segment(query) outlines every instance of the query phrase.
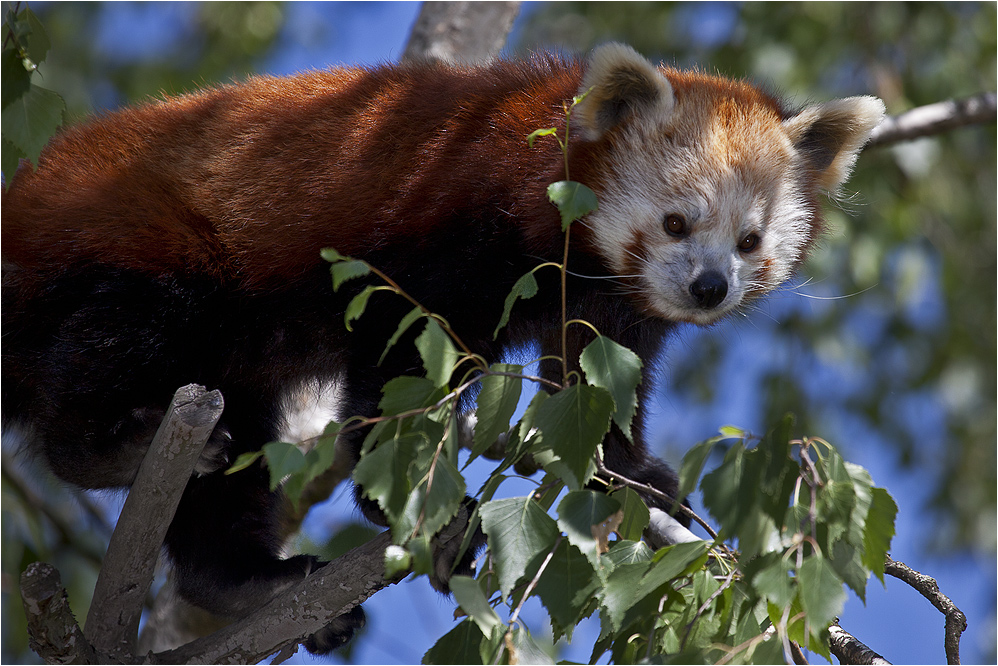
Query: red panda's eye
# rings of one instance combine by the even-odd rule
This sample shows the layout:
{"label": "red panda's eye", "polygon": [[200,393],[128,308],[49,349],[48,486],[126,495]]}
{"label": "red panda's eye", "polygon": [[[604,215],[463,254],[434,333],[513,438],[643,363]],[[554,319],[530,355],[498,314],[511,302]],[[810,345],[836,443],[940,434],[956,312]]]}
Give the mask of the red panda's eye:
{"label": "red panda's eye", "polygon": [[758,235],[753,233],[746,236],[738,245],[738,249],[743,252],[752,252],[758,246],[760,239]]}
{"label": "red panda's eye", "polygon": [[686,235],[687,231],[686,222],[683,216],[678,214],[669,214],[665,217],[664,224],[665,231],[673,236],[681,237]]}

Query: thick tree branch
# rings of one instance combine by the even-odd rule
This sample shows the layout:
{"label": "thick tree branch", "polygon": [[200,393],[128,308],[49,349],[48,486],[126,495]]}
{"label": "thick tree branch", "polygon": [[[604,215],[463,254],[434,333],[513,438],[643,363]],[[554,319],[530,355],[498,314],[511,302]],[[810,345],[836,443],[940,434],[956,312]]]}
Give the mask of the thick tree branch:
{"label": "thick tree branch", "polygon": [[880,146],[944,132],[951,129],[974,124],[993,123],[996,119],[996,96],[994,92],[985,92],[972,97],[960,100],[951,100],[918,107],[898,115],[887,117],[874,129],[867,147]]}
{"label": "thick tree branch", "polygon": [[885,568],[886,573],[908,584],[930,601],[945,617],[945,631],[944,646],[948,664],[960,664],[959,646],[961,634],[967,627],[966,616],[947,596],[940,591],[937,583],[933,578],[912,569],[904,563],[892,560],[888,555]]}
{"label": "thick tree branch", "polygon": [[28,627],[29,646],[47,663],[98,663],[97,654],[85,637],[70,609],[66,592],[62,585],[59,573],[54,567],[46,563],[37,562],[28,566],[20,577],[20,589]]}
{"label": "thick tree branch", "polygon": [[222,411],[223,401],[219,391],[206,392],[204,387],[191,384],[178,390],[154,438],[132,485],[113,534],[96,585],[86,624],[86,635],[94,648],[113,657],[127,660],[134,652],[139,622],[144,600],[152,581],[156,564],[166,533],[194,467]]}
{"label": "thick tree branch", "polygon": [[427,61],[451,64],[471,64],[496,56],[504,45],[508,34],[519,11],[520,2],[472,2],[460,1],[450,2],[430,1],[423,3],[420,13],[412,29],[402,60],[407,61]]}
{"label": "thick tree branch", "polygon": [[830,652],[838,658],[841,664],[883,665],[891,663],[847,632],[836,622],[829,627],[830,639],[829,644]]}

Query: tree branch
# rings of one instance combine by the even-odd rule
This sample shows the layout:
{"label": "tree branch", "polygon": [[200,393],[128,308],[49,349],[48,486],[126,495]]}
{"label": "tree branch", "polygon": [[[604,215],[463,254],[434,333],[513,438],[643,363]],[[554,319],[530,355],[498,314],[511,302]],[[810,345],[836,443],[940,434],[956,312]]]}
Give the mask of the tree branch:
{"label": "tree branch", "polygon": [[20,578],[20,591],[27,621],[29,645],[46,663],[98,663],[97,654],[85,637],[70,609],[67,594],[62,584],[59,572],[51,564],[36,562],[29,565]]}
{"label": "tree branch", "polygon": [[932,578],[924,574],[919,573],[903,563],[892,559],[888,555],[885,568],[886,573],[908,584],[930,601],[945,617],[945,631],[944,646],[948,664],[960,664],[959,650],[961,633],[967,628],[966,616],[947,596],[940,591],[937,582]]}
{"label": "tree branch", "polygon": [[504,45],[508,34],[519,11],[520,2],[509,1],[497,2],[471,2],[461,1],[451,2],[429,1],[424,2],[402,57],[402,61],[426,61],[453,64],[469,64],[482,61],[497,55]]}
{"label": "tree branch", "polygon": [[203,387],[191,384],[177,391],[133,482],[110,542],[96,585],[86,623],[86,636],[97,651],[125,660],[133,655],[144,600],[151,584],[162,544],[183,492],[206,443],[223,409],[223,399],[218,391],[207,392]]}
{"label": "tree branch", "polygon": [[866,147],[880,146],[944,132],[951,129],[969,125],[996,122],[996,96],[994,92],[984,92],[972,97],[960,100],[951,100],[918,107],[898,115],[885,118],[874,130]]}

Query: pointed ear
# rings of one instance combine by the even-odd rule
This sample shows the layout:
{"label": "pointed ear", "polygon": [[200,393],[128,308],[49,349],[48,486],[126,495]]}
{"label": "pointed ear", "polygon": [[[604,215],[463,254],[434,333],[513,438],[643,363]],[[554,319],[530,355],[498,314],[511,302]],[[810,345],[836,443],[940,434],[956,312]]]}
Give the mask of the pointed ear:
{"label": "pointed ear", "polygon": [[598,47],[592,54],[578,94],[586,96],[573,110],[573,117],[581,126],[586,140],[596,141],[610,130],[631,118],[648,119],[654,122],[667,119],[671,114],[674,104],[674,96],[672,87],[664,75],[645,58],[628,46],[616,43],[610,43]]}
{"label": "pointed ear", "polygon": [[827,192],[834,194],[847,178],[860,152],[873,130],[884,118],[885,108],[881,99],[869,96],[863,96],[835,100],[816,106],[807,108],[783,122],[790,139],[806,164],[815,174],[818,185]]}

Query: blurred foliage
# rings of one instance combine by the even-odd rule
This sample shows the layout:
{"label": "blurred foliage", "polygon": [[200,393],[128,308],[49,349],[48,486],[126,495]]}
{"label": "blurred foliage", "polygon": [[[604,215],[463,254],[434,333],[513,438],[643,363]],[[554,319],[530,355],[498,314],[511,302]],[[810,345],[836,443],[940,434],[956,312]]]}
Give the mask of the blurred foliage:
{"label": "blurred foliage", "polygon": [[[883,444],[894,448],[898,461],[917,467],[934,483],[935,548],[956,550],[970,547],[986,554],[995,553],[996,332],[996,218],[995,125],[957,129],[938,136],[864,152],[841,203],[828,207],[830,232],[803,272],[815,282],[795,289],[800,293],[844,299],[795,305],[777,301],[773,318],[754,317],[752,324],[769,347],[789,350],[759,378],[760,423],[771,423],[788,409],[799,414],[801,433],[821,433],[840,440],[846,452]],[[532,15],[516,47],[584,51],[603,41],[622,40],[654,60],[746,78],[783,93],[794,104],[856,94],[878,94],[893,115],[917,106],[996,89],[996,6],[992,3],[637,3],[550,3]],[[732,366],[726,354],[755,352],[733,347],[731,336],[700,336],[668,361],[672,391],[683,392],[704,403],[712,400],[724,378],[719,368]]]}

